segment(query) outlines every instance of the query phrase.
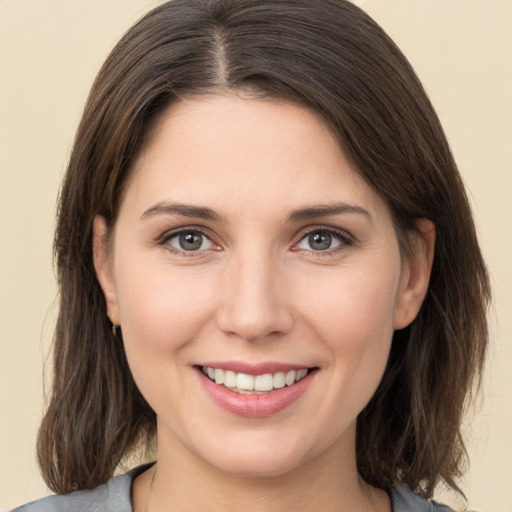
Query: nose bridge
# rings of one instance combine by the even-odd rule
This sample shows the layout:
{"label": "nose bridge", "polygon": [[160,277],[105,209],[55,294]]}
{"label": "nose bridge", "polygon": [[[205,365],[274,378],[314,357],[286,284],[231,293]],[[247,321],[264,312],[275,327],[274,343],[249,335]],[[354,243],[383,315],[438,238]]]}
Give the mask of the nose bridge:
{"label": "nose bridge", "polygon": [[221,329],[225,332],[236,335],[246,340],[252,341],[263,338],[271,334],[283,334],[289,331],[293,323],[293,317],[287,299],[286,291],[283,287],[284,283],[280,261],[270,252],[261,248],[252,250],[248,248],[238,251],[233,255],[225,269],[223,284],[224,288],[223,299],[218,312],[218,322]]}

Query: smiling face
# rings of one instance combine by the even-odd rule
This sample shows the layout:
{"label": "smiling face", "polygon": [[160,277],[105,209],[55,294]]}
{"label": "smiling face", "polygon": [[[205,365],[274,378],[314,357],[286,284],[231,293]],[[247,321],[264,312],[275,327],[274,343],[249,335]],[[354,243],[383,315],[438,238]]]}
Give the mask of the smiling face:
{"label": "smiling face", "polygon": [[215,95],[184,100],[171,106],[156,127],[135,164],[109,245],[106,241],[103,219],[95,219],[95,265],[113,322],[120,323],[129,364],[140,391],[157,414],[159,455],[208,465],[235,474],[276,476],[315,460],[333,460],[355,466],[355,425],[357,416],[375,392],[385,368],[394,329],[406,326],[416,315],[428,283],[429,257],[419,255],[416,262],[402,261],[389,207],[351,168],[329,130],[314,113],[293,104]]}

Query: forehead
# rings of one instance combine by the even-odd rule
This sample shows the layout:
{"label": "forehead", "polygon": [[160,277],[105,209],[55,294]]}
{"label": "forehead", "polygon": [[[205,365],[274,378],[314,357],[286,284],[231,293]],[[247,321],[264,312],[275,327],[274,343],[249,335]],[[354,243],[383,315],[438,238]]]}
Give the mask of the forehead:
{"label": "forehead", "polygon": [[144,208],[152,200],[172,200],[227,207],[226,198],[234,205],[241,203],[245,210],[271,206],[292,207],[299,203],[344,201],[349,203],[362,202],[373,208],[382,207],[380,198],[352,168],[333,134],[320,116],[311,110],[293,103],[242,97],[238,95],[209,95],[183,100],[172,104],[162,115],[151,131],[135,163],[125,200],[137,203],[137,208]]}

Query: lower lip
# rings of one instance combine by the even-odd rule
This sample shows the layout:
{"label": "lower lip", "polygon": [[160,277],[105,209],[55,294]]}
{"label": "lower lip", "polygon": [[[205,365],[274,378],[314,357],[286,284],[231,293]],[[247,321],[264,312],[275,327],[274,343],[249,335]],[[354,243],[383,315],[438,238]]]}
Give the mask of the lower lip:
{"label": "lower lip", "polygon": [[198,371],[201,381],[212,400],[222,408],[231,413],[241,416],[252,418],[258,418],[271,416],[276,414],[288,407],[302,396],[311,382],[316,371],[309,371],[306,377],[291,386],[286,386],[268,393],[260,394],[241,394],[233,391],[221,385],[217,385],[199,370]]}

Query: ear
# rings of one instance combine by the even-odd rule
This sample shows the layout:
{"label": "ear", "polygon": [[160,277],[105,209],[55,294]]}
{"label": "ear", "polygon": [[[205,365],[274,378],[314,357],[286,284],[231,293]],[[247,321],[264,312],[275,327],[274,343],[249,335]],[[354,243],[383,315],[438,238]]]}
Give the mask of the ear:
{"label": "ear", "polygon": [[120,324],[117,296],[107,237],[107,226],[104,218],[100,216],[95,216],[93,224],[93,259],[96,275],[104,295],[107,307],[107,314],[114,325]]}
{"label": "ear", "polygon": [[433,262],[435,245],[435,226],[429,219],[419,219],[416,221],[417,227],[417,231],[411,236],[410,241],[411,249],[410,254],[404,257],[401,280],[395,307],[394,324],[395,330],[401,329],[407,327],[416,317],[420,310],[428,289],[431,270]]}

